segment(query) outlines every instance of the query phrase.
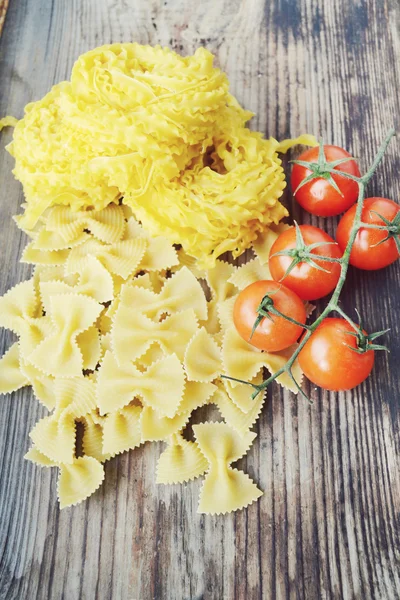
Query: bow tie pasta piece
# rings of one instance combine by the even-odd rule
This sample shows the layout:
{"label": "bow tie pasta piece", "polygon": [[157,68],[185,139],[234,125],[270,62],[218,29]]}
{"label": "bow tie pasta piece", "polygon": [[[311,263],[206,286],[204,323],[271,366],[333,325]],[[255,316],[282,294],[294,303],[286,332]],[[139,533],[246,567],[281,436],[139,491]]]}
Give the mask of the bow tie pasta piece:
{"label": "bow tie pasta piece", "polygon": [[[254,378],[265,365],[265,357],[266,353],[264,353],[247,343],[240,337],[235,328],[231,326],[225,333],[223,341],[222,352],[222,359],[224,367],[224,373],[229,376],[248,381]],[[235,385],[234,381],[231,385]]]}
{"label": "bow tie pasta piece", "polygon": [[[222,354],[222,358],[224,366],[224,373],[229,376],[246,381],[250,381],[255,377],[262,367],[266,367],[272,374],[284,365],[290,357],[288,350],[275,353],[262,352],[249,344],[241,338],[234,327],[232,327],[226,331],[223,342]],[[275,380],[292,393],[298,393],[298,388],[287,373],[284,373]],[[298,383],[301,384],[302,374],[297,360],[292,369],[293,375]],[[231,386],[236,386],[234,381]],[[237,382],[236,385],[243,385]]]}
{"label": "bow tie pasta piece", "polygon": [[128,404],[137,396],[143,399],[143,403],[158,411],[161,415],[171,417],[175,415],[182,400],[185,382],[184,371],[180,361],[176,355],[172,354],[163,358],[149,366],[143,374],[130,363],[120,367],[112,353],[106,352],[98,373],[97,388],[97,397],[98,405],[101,415],[120,409]]}
{"label": "bow tie pasta piece", "polygon": [[27,378],[21,370],[20,365],[20,355],[18,343],[14,343],[0,360],[0,394],[4,394],[13,392],[29,384],[29,382]]}
{"label": "bow tie pasta piece", "polygon": [[75,445],[76,431],[74,419],[71,415],[67,414],[62,418],[53,415],[42,418],[35,426],[29,434],[36,448],[51,460],[57,463],[67,463],[72,464],[75,456]]}
{"label": "bow tie pasta piece", "polygon": [[222,368],[221,351],[218,345],[210,334],[204,328],[200,328],[196,333],[188,345],[185,353],[184,364],[188,379],[193,381],[202,382],[212,382],[220,373]]}
{"label": "bow tie pasta piece", "polygon": [[[86,241],[89,237],[87,233],[82,233],[75,239],[67,242],[59,233],[46,230],[44,226],[37,234],[33,236],[32,251],[28,251],[28,259],[36,256],[35,251],[52,252],[59,252],[61,257],[65,251]],[[57,254],[52,254],[51,256],[57,256]],[[38,254],[39,258],[42,255]]]}
{"label": "bow tie pasta piece", "polygon": [[267,264],[263,265],[257,257],[238,268],[235,273],[232,274],[229,280],[237,289],[242,290],[254,282],[261,280],[271,280],[272,278]]}
{"label": "bow tie pasta piece", "polygon": [[32,446],[25,455],[24,458],[39,466],[47,467],[51,467],[58,466],[58,463],[53,461],[46,456],[42,453],[34,446]]}
{"label": "bow tie pasta piece", "polygon": [[96,395],[96,383],[88,377],[78,377],[69,379],[56,379],[54,383],[55,407],[54,418],[62,420],[68,416],[76,420],[80,419],[89,413],[93,412],[97,408]]}
{"label": "bow tie pasta piece", "polygon": [[73,460],[72,464],[61,464],[57,486],[60,509],[77,504],[92,495],[100,486],[104,478],[104,468],[100,462],[94,458],[89,456],[83,456]]}
{"label": "bow tie pasta piece", "polygon": [[157,411],[149,407],[144,407],[142,412],[140,421],[141,435],[142,442],[151,441],[160,441],[182,429],[186,425],[190,418],[190,412],[180,412],[171,418],[163,416]]}
{"label": "bow tie pasta piece", "polygon": [[15,334],[20,334],[24,321],[29,318],[36,318],[40,309],[40,303],[35,288],[33,278],[18,284],[9,290],[4,296],[0,297],[0,326],[12,330]]}
{"label": "bow tie pasta piece", "polygon": [[141,287],[134,287],[127,285],[121,290],[121,301],[124,305],[133,307],[150,318],[159,319],[161,315],[185,311],[187,309],[193,309],[198,319],[204,321],[207,317],[207,302],[202,287],[192,273],[184,266],[180,271],[176,272],[171,278],[167,279],[162,289],[158,295]]}
{"label": "bow tie pasta piece", "polygon": [[33,277],[35,288],[39,294],[40,283],[44,282],[53,281],[61,281],[72,287],[78,283],[79,279],[78,274],[65,275],[65,270],[64,266],[35,265]]}
{"label": "bow tie pasta piece", "polygon": [[89,256],[95,256],[109,272],[118,276],[125,280],[132,274],[140,269],[139,265],[144,255],[147,244],[145,238],[136,238],[138,239],[121,241],[110,245],[106,245],[94,239],[90,239],[76,247],[72,248],[66,261],[65,266],[65,270],[66,274],[81,273],[87,265]]}
{"label": "bow tie pasta piece", "polygon": [[142,237],[146,239],[148,244],[140,265],[140,269],[146,271],[160,271],[177,266],[179,263],[177,252],[169,240],[161,236],[153,237],[131,216],[128,220],[124,240],[131,239],[135,239],[138,237]]}
{"label": "bow tie pasta piece", "polygon": [[[282,367],[290,358],[297,346],[297,343],[278,353],[265,353],[265,366],[271,374],[275,372]],[[298,360],[296,359],[291,370],[294,379],[297,383],[298,387],[294,382],[292,378],[286,372],[279,376],[276,380],[282,386],[295,394],[297,394],[301,385],[303,377],[303,373],[300,367]]]}
{"label": "bow tie pasta piece", "polygon": [[197,266],[197,262],[195,257],[188,255],[181,247],[177,252],[179,264],[178,268],[185,266],[190,270],[197,279],[205,279],[207,271],[205,271]]}
{"label": "bow tie pasta piece", "polygon": [[87,263],[79,275],[78,282],[74,285],[68,285],[66,282],[58,280],[47,280],[39,283],[41,302],[47,313],[51,296],[56,294],[69,293],[80,293],[91,297],[98,302],[103,303],[112,301],[114,297],[114,286],[112,277],[106,268],[93,256],[88,256]]}
{"label": "bow tie pasta piece", "polygon": [[196,409],[208,403],[217,388],[213,383],[204,383],[192,381],[186,381],[184,393],[182,401],[179,407],[179,412],[192,412]]}
{"label": "bow tie pasta piece", "polygon": [[194,479],[204,474],[208,467],[208,462],[196,443],[185,440],[180,433],[175,433],[168,441],[168,446],[160,456],[157,464],[156,477],[156,483],[163,484],[170,484],[183,483]]}
{"label": "bow tie pasta piece", "polygon": [[257,434],[250,432],[241,435],[224,423],[208,422],[193,426],[197,444],[210,465],[200,493],[198,512],[208,514],[222,514],[246,507],[260,497],[262,493],[245,473],[231,467],[231,464],[239,459],[247,452],[255,438]]}
{"label": "bow tie pasta piece", "polygon": [[91,456],[100,462],[104,462],[112,457],[112,455],[103,452],[103,419],[100,421],[95,412],[84,415],[80,420],[84,427],[82,442],[83,454],[86,456]]}
{"label": "bow tie pasta piece", "polygon": [[35,366],[46,374],[56,377],[72,377],[81,375],[84,361],[77,342],[77,336],[87,330],[96,320],[103,307],[93,299],[86,296],[75,294],[59,294],[50,297],[50,317],[53,325],[52,331],[35,349],[29,356],[29,361]]}
{"label": "bow tie pasta piece", "polygon": [[[249,411],[244,412],[233,402],[228,394],[223,387],[219,387],[210,401],[217,406],[226,423],[240,434],[242,435],[246,434],[258,419],[262,409],[266,396],[265,391],[260,393],[253,401],[252,399],[253,405]],[[250,398],[252,392],[247,391],[249,398]],[[245,388],[249,386],[241,386]]]}
{"label": "bow tie pasta piece", "polygon": [[253,248],[262,266],[263,265],[268,265],[269,258],[271,249],[274,243],[281,233],[290,227],[290,225],[283,223],[276,224],[278,225],[273,224],[267,229],[258,235],[257,239],[253,243]]}
{"label": "bow tie pasta piece", "polygon": [[60,266],[65,264],[70,252],[68,249],[56,250],[39,250],[35,248],[35,240],[26,246],[21,257],[20,262],[24,263],[37,265]]}
{"label": "bow tie pasta piece", "polygon": [[76,341],[82,355],[82,366],[83,370],[95,370],[102,356],[102,350],[99,331],[96,326],[91,326],[85,331],[77,335]]}
{"label": "bow tie pasta piece", "polygon": [[214,298],[218,303],[223,302],[237,293],[234,282],[233,284],[230,279],[236,272],[237,268],[234,266],[221,260],[217,260],[214,267],[205,272],[205,278]]}
{"label": "bow tie pasta piece", "polygon": [[188,422],[192,412],[197,408],[209,402],[211,397],[217,388],[212,383],[200,383],[187,381],[185,387],[183,398],[180,404],[178,413],[172,418],[161,416],[159,412],[148,406],[143,407],[141,418],[141,423],[142,441],[160,441],[181,430]]}
{"label": "bow tie pasta piece", "polygon": [[26,360],[36,348],[51,332],[53,328],[51,320],[48,316],[38,318],[26,318],[21,324],[19,335],[20,353],[22,357]]}
{"label": "bow tie pasta piece", "polygon": [[43,340],[51,332],[51,323],[50,318],[35,316],[41,314],[41,305],[38,294],[36,292],[34,280],[32,279],[15,286],[0,299],[0,326],[11,330],[19,336],[19,348],[21,356],[25,359]]}
{"label": "bow tie pasta piece", "polygon": [[122,207],[115,204],[110,204],[101,210],[73,211],[67,206],[56,206],[51,209],[46,220],[46,229],[57,234],[67,242],[75,241],[86,229],[96,238],[102,242],[112,244],[120,240],[124,235],[126,224]]}
{"label": "bow tie pasta piece", "polygon": [[234,307],[238,294],[221,302],[217,304],[218,317],[221,329],[224,332],[231,327],[232,328]]}
{"label": "bow tie pasta piece", "polygon": [[157,344],[166,354],[175,353],[182,362],[188,342],[194,335],[198,327],[197,319],[192,308],[171,316],[160,322],[156,322],[139,313],[132,307],[120,303],[113,320],[111,333],[113,349],[117,362],[121,365],[140,359],[153,344]]}
{"label": "bow tie pasta piece", "polygon": [[56,380],[51,376],[46,375],[41,371],[28,362],[22,361],[20,365],[21,371],[29,383],[32,387],[35,396],[48,410],[52,410],[55,406],[54,381]]}
{"label": "bow tie pasta piece", "polygon": [[114,456],[139,446],[142,442],[141,435],[140,422],[142,410],[142,406],[127,406],[117,411],[109,414],[103,419],[103,454]]}
{"label": "bow tie pasta piece", "polygon": [[[247,413],[253,409],[256,401],[251,397],[253,390],[248,385],[236,385],[238,383],[224,378],[222,381],[225,389],[230,399],[243,413]],[[263,374],[261,369],[256,376],[248,382],[254,385],[262,384],[263,379]],[[257,398],[260,396],[263,397],[263,392]]]}

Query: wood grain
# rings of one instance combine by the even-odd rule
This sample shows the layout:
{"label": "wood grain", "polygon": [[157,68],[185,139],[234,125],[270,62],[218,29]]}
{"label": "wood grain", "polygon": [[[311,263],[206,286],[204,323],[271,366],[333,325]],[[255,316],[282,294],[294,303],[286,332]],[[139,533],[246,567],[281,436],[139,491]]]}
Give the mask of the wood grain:
{"label": "wood grain", "polygon": [[[342,300],[346,310],[361,307],[370,330],[390,328],[391,355],[377,357],[373,376],[351,394],[332,394],[312,389],[314,404],[310,406],[273,385],[268,404],[257,426],[258,438],[243,465],[266,492],[259,502],[247,510],[224,517],[206,517],[195,514],[200,481],[184,486],[167,487],[154,485],[154,468],[160,448],[155,444],[120,457],[106,464],[106,481],[101,490],[80,507],[58,511],[53,471],[37,468],[23,460],[32,424],[44,413],[26,390],[0,401],[0,599],[135,600],[378,599],[400,599],[400,520],[399,301],[400,263],[376,273],[352,272]],[[185,54],[202,45],[216,53],[219,64],[228,72],[233,93],[248,108],[257,113],[252,126],[280,139],[307,131],[350,149],[365,168],[390,125],[399,129],[400,43],[399,37],[400,9],[397,0],[330,0],[204,0],[200,2],[177,0],[68,0],[11,0],[0,43],[0,114],[22,115],[24,104],[42,96],[53,83],[67,77],[77,55],[102,43],[133,40],[168,45]],[[11,177],[12,159],[1,150],[0,293],[29,275],[28,266],[17,263],[25,240],[10,220],[22,201],[21,187]],[[368,193],[400,198],[400,144],[395,140]],[[311,220],[333,233],[336,221]],[[10,336],[1,331],[0,348],[9,347]],[[11,139],[9,130],[1,135],[1,148]],[[300,217],[300,210],[293,205],[293,215]]]}
{"label": "wood grain", "polygon": [[9,1],[7,0],[0,0],[0,35],[3,27],[6,14],[8,6]]}

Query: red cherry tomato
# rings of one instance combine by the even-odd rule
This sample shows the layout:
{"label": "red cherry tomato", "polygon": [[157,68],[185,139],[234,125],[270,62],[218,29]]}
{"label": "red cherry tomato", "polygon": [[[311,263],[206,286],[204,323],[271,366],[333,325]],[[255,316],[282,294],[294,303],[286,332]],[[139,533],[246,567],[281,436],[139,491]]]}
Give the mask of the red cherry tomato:
{"label": "red cherry tomato", "polygon": [[361,355],[351,348],[357,348],[357,338],[349,333],[353,331],[351,326],[346,320],[338,318],[326,318],[313,333],[299,354],[299,364],[307,378],[315,384],[324,389],[335,391],[352,389],[366,379],[372,370],[374,362],[374,350],[369,350]]}
{"label": "red cherry tomato", "polygon": [[315,262],[328,272],[322,271],[305,262],[301,262],[293,268],[285,278],[285,274],[294,258],[284,255],[273,256],[275,253],[292,249],[296,247],[296,228],[292,227],[281,233],[271,248],[269,263],[270,272],[275,281],[281,281],[287,287],[293,291],[303,300],[314,300],[322,297],[333,291],[337,284],[340,276],[340,264],[316,259],[319,255],[337,259],[342,257],[342,253],[339,247],[329,235],[319,228],[308,225],[300,225],[300,230],[305,244],[323,243],[325,244],[314,248],[311,252],[316,258]]}
{"label": "red cherry tomato", "polygon": [[[370,270],[382,269],[395,261],[399,258],[399,253],[396,246],[395,240],[392,238],[379,244],[387,237],[388,233],[383,230],[361,228],[358,232],[350,256],[350,264],[361,269]],[[382,215],[387,221],[392,221],[399,212],[400,208],[396,203],[389,199],[373,197],[365,200],[361,218],[362,222],[370,224],[385,225],[384,221],[377,214]],[[344,252],[350,236],[356,210],[356,206],[352,206],[343,216],[340,221],[337,229],[336,238],[339,245]]]}
{"label": "red cherry tomato", "polygon": [[[356,202],[358,195],[358,183],[337,174],[331,175],[342,194],[338,193],[328,180],[321,177],[316,178],[305,184],[297,190],[301,182],[312,173],[311,169],[295,164],[292,171],[291,184],[295,199],[304,209],[313,214],[324,217],[337,215],[343,212]],[[349,157],[349,153],[340,147],[331,145],[324,145],[324,149],[326,161],[330,162]],[[360,174],[358,166],[354,159],[334,167],[337,172],[343,171],[359,178]],[[319,147],[313,147],[299,156],[298,160],[310,162],[318,162]]]}
{"label": "red cherry tomato", "polygon": [[283,317],[271,315],[271,319],[264,317],[251,337],[253,327],[258,315],[257,309],[265,296],[270,293],[274,308],[300,323],[306,323],[306,313],[303,303],[297,295],[283,285],[274,281],[262,280],[251,284],[241,291],[234,305],[233,319],[235,327],[242,338],[247,342],[260,349],[271,352],[283,350],[293,344],[299,337],[304,329],[300,326],[289,322]]}

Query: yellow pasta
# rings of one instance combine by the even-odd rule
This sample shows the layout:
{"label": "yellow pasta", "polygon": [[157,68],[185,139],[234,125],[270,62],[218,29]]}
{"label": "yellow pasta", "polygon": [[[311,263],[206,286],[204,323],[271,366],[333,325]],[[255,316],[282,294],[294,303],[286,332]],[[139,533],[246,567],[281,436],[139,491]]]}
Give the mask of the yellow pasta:
{"label": "yellow pasta", "polygon": [[28,358],[31,363],[46,374],[59,377],[72,377],[80,375],[84,367],[84,362],[82,353],[77,343],[78,335],[84,332],[95,322],[101,311],[101,305],[89,297],[76,294],[60,294],[51,296],[49,311],[53,327],[50,334],[29,354]]}
{"label": "yellow pasta", "polygon": [[259,259],[255,258],[237,269],[234,274],[230,277],[229,282],[236,286],[240,290],[259,280],[271,280],[272,278],[269,270],[268,265],[262,265]]}
{"label": "yellow pasta", "polygon": [[[245,127],[250,116],[229,93],[227,76],[213,65],[213,56],[201,47],[190,57],[181,57],[167,48],[115,43],[89,51],[76,61],[70,79],[53,87],[45,97],[28,105],[20,122],[10,117],[0,120],[0,127],[15,126],[14,135],[8,150],[15,159],[15,177],[23,183],[26,202],[15,222],[30,238],[20,260],[35,266],[33,277],[9,290],[0,300],[0,325],[13,331],[19,339],[0,360],[0,393],[9,393],[29,384],[50,413],[39,421],[30,434],[33,444],[25,457],[38,465],[59,468],[58,493],[61,508],[79,503],[96,491],[105,476],[102,463],[149,440],[168,443],[157,464],[158,483],[182,483],[205,474],[198,511],[218,515],[250,504],[262,494],[248,476],[230,466],[246,453],[256,435],[250,431],[262,410],[265,394],[251,398],[252,388],[220,377],[226,375],[260,385],[265,366],[273,373],[283,365],[294,348],[276,354],[262,353],[242,340],[232,325],[234,304],[240,290],[255,280],[269,278],[268,260],[272,243],[286,226],[279,222],[288,213],[279,201],[286,183],[279,155],[295,143],[315,143],[310,135],[279,143]],[[184,439],[183,431],[195,410],[208,404],[216,405],[224,422],[194,425],[195,442]],[[256,257],[238,268],[218,258],[227,251],[236,257],[253,246]],[[286,374],[276,380],[296,393],[297,387]],[[292,372],[300,385],[302,375],[297,361]],[[83,431],[82,445],[76,448],[76,429]]]}
{"label": "yellow pasta", "polygon": [[64,264],[69,254],[68,249],[56,250],[44,250],[35,248],[35,242],[33,241],[26,246],[22,254],[21,259],[21,263],[35,264],[53,266],[60,266]]}
{"label": "yellow pasta", "polygon": [[257,398],[252,401],[252,407],[247,412],[243,412],[232,400],[230,396],[221,385],[210,401],[217,406],[226,423],[240,434],[243,435],[250,430],[258,418],[262,409],[265,399],[265,392],[258,394]]}
{"label": "yellow pasta", "polygon": [[90,377],[78,377],[69,379],[56,379],[54,383],[55,409],[54,415],[55,419],[62,420],[68,416],[75,420],[79,419],[92,412],[97,408],[96,399],[96,384]]}
{"label": "yellow pasta", "polygon": [[82,244],[71,249],[65,264],[65,270],[66,274],[80,273],[87,267],[90,255],[96,257],[110,273],[118,276],[125,280],[136,271],[139,271],[139,265],[144,255],[147,244],[144,238],[138,238],[134,240],[125,240],[111,244],[105,244],[94,239],[89,239]]}
{"label": "yellow pasta", "polygon": [[43,466],[47,467],[58,466],[58,463],[52,460],[42,453],[33,445],[25,455],[24,458],[30,461],[39,466]]}
{"label": "yellow pasta", "polygon": [[280,223],[277,225],[272,225],[267,229],[258,235],[257,239],[253,243],[253,248],[258,258],[262,265],[268,265],[269,256],[272,246],[278,237],[282,232],[290,227],[287,223]]}
{"label": "yellow pasta", "polygon": [[29,382],[20,367],[20,355],[18,343],[14,343],[0,360],[0,394],[4,394],[13,392],[29,384]]}
{"label": "yellow pasta", "polygon": [[[236,331],[234,327],[230,327],[225,334],[223,343],[222,356],[225,374],[245,381],[249,381],[255,377],[264,366],[272,373],[275,373],[290,357],[290,351],[277,353],[260,352],[260,351],[243,340]],[[292,392],[297,393],[298,389],[286,372],[277,378],[277,382]],[[297,360],[292,370],[294,376],[299,385],[301,382],[302,374]]]}
{"label": "yellow pasta", "polygon": [[55,206],[49,212],[45,222],[46,229],[59,235],[67,242],[75,240],[81,236],[84,231],[88,230],[94,237],[103,242],[111,244],[121,240],[125,232],[126,224],[122,207],[114,204],[110,204],[100,211],[93,210],[79,211],[72,211],[70,207],[66,206]]}
{"label": "yellow pasta", "polygon": [[144,407],[141,416],[140,424],[141,430],[141,438],[143,442],[150,441],[160,441],[181,430],[186,425],[190,418],[192,412],[180,412],[171,418],[160,415],[159,412],[149,407]]}
{"label": "yellow pasta", "polygon": [[63,508],[74,505],[84,500],[95,492],[101,484],[104,478],[104,469],[101,463],[93,457],[86,456],[73,459],[72,464],[61,464],[57,486],[60,508]]}
{"label": "yellow pasta", "polygon": [[160,456],[157,464],[156,479],[156,483],[169,484],[184,483],[202,475],[207,470],[208,462],[196,443],[185,440],[180,433],[172,434],[168,442],[168,446]]}
{"label": "yellow pasta", "polygon": [[35,396],[48,410],[52,410],[55,406],[54,381],[54,377],[46,375],[40,370],[35,367],[30,363],[25,361],[21,361],[20,368],[24,376],[32,387]]}
{"label": "yellow pasta", "polygon": [[200,493],[198,512],[208,514],[220,514],[243,508],[253,502],[263,494],[245,473],[231,467],[231,464],[239,459],[247,452],[255,437],[256,433],[248,432],[241,435],[224,423],[208,422],[193,426],[197,444],[210,465]]}
{"label": "yellow pasta", "polygon": [[220,348],[211,335],[203,328],[197,331],[195,335],[189,343],[186,350],[184,364],[188,379],[193,381],[204,382],[211,382],[220,374],[222,365]]}
{"label": "yellow pasta", "polygon": [[74,418],[67,413],[63,418],[59,418],[53,415],[44,417],[38,422],[30,433],[30,436],[37,450],[56,463],[65,463],[72,464],[75,456],[75,435],[76,435]]}
{"label": "yellow pasta", "polygon": [[100,462],[104,462],[111,458],[111,454],[103,453],[103,419],[100,423],[95,411],[93,413],[89,413],[80,419],[80,422],[83,423],[84,429],[82,440],[82,447],[84,455],[92,457]]}
{"label": "yellow pasta", "polygon": [[115,412],[110,413],[104,418],[102,426],[103,432],[103,445],[102,449],[104,454],[112,456],[136,447],[142,443],[141,434],[140,422],[142,407],[138,406],[126,406]]}
{"label": "yellow pasta", "polygon": [[202,289],[199,283],[192,273],[185,266],[165,282],[160,293],[156,294],[150,290],[141,287],[126,285],[121,291],[121,303],[131,306],[135,306],[136,309],[150,317],[158,320],[163,314],[169,314],[181,312],[192,308],[198,320],[203,320],[207,319],[207,303]]}
{"label": "yellow pasta", "polygon": [[143,373],[137,370],[133,364],[126,364],[121,368],[112,353],[107,351],[100,367],[97,382],[97,400],[101,414],[105,414],[111,411],[119,410],[128,404],[138,395],[145,404],[157,410],[161,415],[171,417],[175,415],[182,400],[185,382],[183,368],[177,356],[172,354],[155,362]]}
{"label": "yellow pasta", "polygon": [[114,318],[111,332],[113,349],[117,360],[120,365],[138,359],[146,353],[153,344],[157,344],[166,354],[174,353],[183,361],[187,345],[197,330],[198,326],[197,320],[193,308],[170,316],[160,322],[156,322],[133,310],[130,305],[120,304]]}

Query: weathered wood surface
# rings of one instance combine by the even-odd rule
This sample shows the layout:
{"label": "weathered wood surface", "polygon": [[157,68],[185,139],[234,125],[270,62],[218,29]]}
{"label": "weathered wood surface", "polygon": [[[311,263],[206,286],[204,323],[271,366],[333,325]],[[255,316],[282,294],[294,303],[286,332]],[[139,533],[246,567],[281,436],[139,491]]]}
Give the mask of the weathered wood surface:
{"label": "weathered wood surface", "polygon": [[[168,488],[154,485],[154,469],[159,448],[154,444],[108,462],[104,487],[83,505],[59,512],[56,499],[56,473],[37,468],[22,459],[28,447],[28,432],[43,411],[26,390],[0,401],[0,600],[93,600],[146,600],[365,599],[394,600],[400,598],[400,522],[399,299],[400,263],[378,273],[353,273],[344,293],[344,306],[363,308],[370,330],[392,327],[389,341],[393,353],[378,357],[373,377],[351,394],[333,394],[313,390],[313,407],[274,386],[267,406],[257,426],[258,438],[243,465],[266,492],[259,502],[244,511],[224,517],[197,516],[196,507],[200,482]],[[161,0],[10,0],[0,45],[0,114],[21,115],[25,104],[42,96],[53,83],[67,77],[78,54],[103,43],[132,40],[168,45],[183,53],[191,53],[201,44],[214,51],[230,78],[233,92],[245,106],[257,113],[253,126],[279,138],[307,131],[350,149],[365,168],[390,125],[399,129],[399,31],[400,7],[397,0],[266,0],[205,0],[201,1]],[[21,187],[11,178],[12,159],[1,150],[0,293],[29,275],[28,267],[17,263],[25,239],[10,220],[22,201]],[[369,190],[371,194],[400,198],[400,143],[395,141]],[[312,220],[333,232],[335,221]],[[1,331],[1,351],[9,345],[10,336]],[[1,137],[1,148],[11,137],[6,130]]]}

